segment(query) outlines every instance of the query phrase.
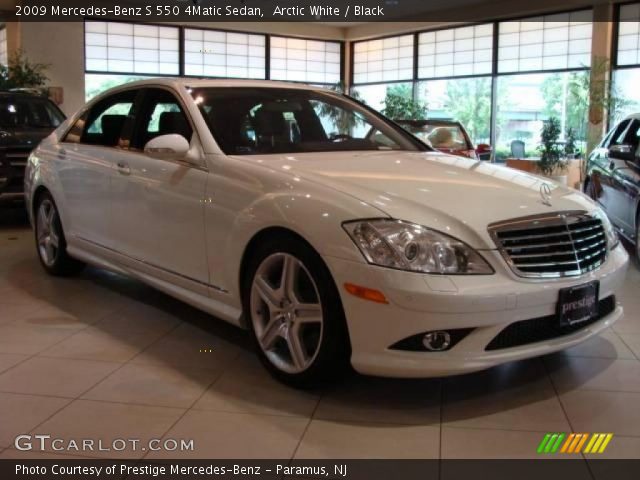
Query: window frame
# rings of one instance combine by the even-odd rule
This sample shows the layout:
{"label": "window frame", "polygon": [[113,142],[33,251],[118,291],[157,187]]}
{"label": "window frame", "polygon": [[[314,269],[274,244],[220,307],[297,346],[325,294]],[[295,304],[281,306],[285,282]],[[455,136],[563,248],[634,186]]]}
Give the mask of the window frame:
{"label": "window frame", "polygon": [[[257,31],[243,30],[236,30],[221,28],[209,28],[197,26],[170,24],[170,23],[135,22],[124,20],[115,20],[96,17],[86,17],[83,22],[83,58],[85,63],[84,74],[135,76],[144,76],[152,78],[159,77],[174,77],[200,79],[237,79],[260,80],[271,80],[271,66],[270,49],[271,37],[290,38],[311,41],[331,42],[340,44],[340,69],[339,74],[340,84],[344,84],[346,61],[346,44],[345,40],[340,40],[294,35],[272,34]],[[179,69],[178,74],[151,74],[136,72],[118,72],[86,69],[87,49],[86,40],[86,23],[93,21],[152,26],[177,28],[179,32],[178,40],[179,44]],[[192,75],[186,75],[185,70],[185,33],[187,29],[193,30],[212,31],[264,36],[265,40],[264,48],[265,54],[264,77],[260,78],[248,77],[224,77]],[[287,82],[311,85],[333,86],[336,84],[329,82],[312,82],[289,80]]]}
{"label": "window frame", "polygon": [[83,20],[83,50],[84,74],[92,74],[134,76],[144,76],[152,78],[159,77],[176,77],[176,74],[158,73],[146,73],[131,71],[122,71],[96,70],[86,69],[87,60],[86,27],[87,22],[117,23],[131,25],[139,25],[157,27],[168,27],[178,29],[178,72],[177,76],[183,76],[184,68],[184,29],[177,25],[157,23],[136,22],[114,19],[115,20],[96,17],[88,17]]}
{"label": "window frame", "polygon": [[162,90],[167,92],[172,95],[180,107],[188,122],[191,129],[191,138],[187,139],[191,146],[194,138],[197,138],[197,130],[188,109],[179,94],[173,89],[169,87],[161,85],[146,85],[141,88],[137,98],[136,116],[133,121],[130,135],[128,151],[139,153],[144,153],[144,147],[138,148],[134,146],[134,139],[143,128],[141,115],[147,107],[147,101],[151,90]]}
{"label": "window frame", "polygon": [[103,102],[116,96],[132,91],[136,92],[132,104],[133,118],[127,118],[119,135],[118,140],[131,140],[136,114],[140,105],[141,94],[144,87],[136,86],[119,89],[107,95],[103,95],[98,97],[79,112],[72,120],[69,126],[60,137],[60,144],[91,146],[89,147],[113,149],[120,151],[130,151],[129,146],[120,148],[117,144],[113,146],[82,142],[82,138],[89,126],[88,124],[84,126],[78,142],[69,141],[68,138],[77,123],[82,120],[86,121],[93,109]]}
{"label": "window frame", "polygon": [[[623,7],[636,4],[640,5],[640,1],[626,1],[614,5],[613,26],[613,40],[611,43],[611,51],[610,53],[612,72],[615,70],[632,69],[640,68],[640,54],[639,54],[638,62],[634,64],[625,64],[621,65],[618,63],[619,57],[620,26],[621,11]],[[638,20],[639,24],[640,20]]]}

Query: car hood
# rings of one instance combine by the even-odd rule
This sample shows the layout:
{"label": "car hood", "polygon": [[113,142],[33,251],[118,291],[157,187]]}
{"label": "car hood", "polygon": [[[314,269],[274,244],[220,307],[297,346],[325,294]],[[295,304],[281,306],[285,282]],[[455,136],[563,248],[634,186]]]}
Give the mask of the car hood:
{"label": "car hood", "polygon": [[[520,217],[563,210],[591,210],[595,208],[591,201],[578,191],[560,186],[547,179],[495,164],[433,152],[376,151],[372,152],[331,152],[237,157],[277,170],[319,183],[352,196],[375,207],[382,213],[394,218],[414,222],[460,238],[476,248],[496,248],[487,231],[489,223]],[[540,191],[542,183],[547,183],[551,190],[551,206],[545,205]]]}

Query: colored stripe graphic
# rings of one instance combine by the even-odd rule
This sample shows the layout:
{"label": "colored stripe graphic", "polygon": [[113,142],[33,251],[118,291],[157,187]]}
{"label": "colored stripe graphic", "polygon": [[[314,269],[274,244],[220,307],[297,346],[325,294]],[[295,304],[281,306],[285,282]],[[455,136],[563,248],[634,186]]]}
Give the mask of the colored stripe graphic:
{"label": "colored stripe graphic", "polygon": [[569,448],[568,453],[574,453],[575,451],[575,449],[579,442],[582,438],[582,434],[576,434],[572,443],[570,447]]}
{"label": "colored stripe graphic", "polygon": [[538,447],[537,452],[539,454],[543,453],[545,447],[547,443],[551,437],[551,433],[547,433],[541,442]]}
{"label": "colored stripe graphic", "polygon": [[571,433],[568,437],[563,446],[560,452],[561,453],[566,453],[569,446],[572,442],[575,437],[575,433]]}
{"label": "colored stripe graphic", "polygon": [[553,454],[557,453],[570,454],[580,454],[581,452],[595,454],[600,454],[604,452],[613,437],[613,433],[596,433],[592,434],[586,433],[546,433],[537,449],[537,454]]}
{"label": "colored stripe graphic", "polygon": [[560,446],[562,441],[565,437],[565,435],[564,433],[560,433],[555,443],[551,449],[551,452],[549,453],[556,453]]}
{"label": "colored stripe graphic", "polygon": [[611,433],[607,433],[605,439],[603,442],[598,453],[603,453],[611,440],[613,436],[613,434]]}
{"label": "colored stripe graphic", "polygon": [[590,453],[593,445],[595,442],[597,438],[597,434],[594,434],[589,441],[585,450],[585,453]]}
{"label": "colored stripe graphic", "polygon": [[587,440],[589,436],[588,434],[582,434],[582,438],[576,448],[576,452],[574,453],[580,453],[581,450],[583,446]]}

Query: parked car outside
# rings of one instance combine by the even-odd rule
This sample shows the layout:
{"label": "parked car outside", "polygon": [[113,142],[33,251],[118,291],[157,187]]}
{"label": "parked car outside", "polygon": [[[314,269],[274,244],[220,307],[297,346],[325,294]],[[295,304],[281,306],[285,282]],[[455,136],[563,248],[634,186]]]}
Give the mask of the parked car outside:
{"label": "parked car outside", "polygon": [[583,194],[504,167],[435,151],[377,112],[338,93],[302,85],[266,81],[163,79],[129,83],[97,97],[40,144],[30,157],[26,176],[27,198],[41,264],[53,276],[79,273],[85,262],[134,277],[218,317],[249,330],[261,361],[274,376],[293,385],[309,385],[341,375],[349,362],[361,374],[420,378],[460,373],[569,348],[607,329],[624,314],[615,296],[624,279],[629,258],[602,210]]}
{"label": "parked car outside", "polygon": [[0,91],[0,205],[24,200],[24,173],[28,156],[41,140],[51,134],[64,120],[65,116],[55,104],[45,97],[26,92],[14,91]]}
{"label": "parked car outside", "polygon": [[428,120],[394,120],[400,125],[423,141],[427,142],[436,149],[442,152],[454,155],[463,156],[474,159],[486,160],[490,160],[491,154],[491,146],[487,144],[479,144],[475,147],[465,128],[460,122],[454,121],[426,119]]}
{"label": "parked car outside", "polygon": [[640,153],[639,149],[640,131],[640,112],[626,118],[613,127],[589,156],[586,169],[587,173],[584,185],[584,192],[602,207],[617,230],[623,236],[635,244],[635,255],[640,261]]}

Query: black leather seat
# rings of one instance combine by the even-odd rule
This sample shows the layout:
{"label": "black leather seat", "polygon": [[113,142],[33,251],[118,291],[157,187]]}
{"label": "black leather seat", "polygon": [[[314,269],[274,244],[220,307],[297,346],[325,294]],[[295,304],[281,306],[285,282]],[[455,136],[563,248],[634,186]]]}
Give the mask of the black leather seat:
{"label": "black leather seat", "polygon": [[117,115],[111,114],[109,115],[102,115],[101,120],[102,139],[99,143],[106,146],[116,146],[120,137],[126,119],[126,115]]}
{"label": "black leather seat", "polygon": [[288,128],[287,123],[282,113],[277,111],[269,111],[262,108],[255,112],[255,127],[259,146],[268,147],[277,147],[277,146],[290,143],[288,133]]}
{"label": "black leather seat", "polygon": [[176,134],[181,135],[189,141],[191,140],[192,130],[185,116],[182,112],[164,112],[160,115],[159,122],[159,135]]}

